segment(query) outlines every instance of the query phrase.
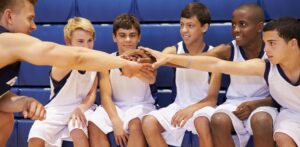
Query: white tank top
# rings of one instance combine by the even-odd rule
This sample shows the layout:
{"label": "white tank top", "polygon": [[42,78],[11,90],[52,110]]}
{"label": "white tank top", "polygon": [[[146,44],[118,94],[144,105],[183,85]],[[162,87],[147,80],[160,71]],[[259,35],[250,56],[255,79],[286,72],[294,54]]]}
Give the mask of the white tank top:
{"label": "white tank top", "polygon": [[[201,71],[192,69],[180,68],[176,68],[175,74],[176,90],[177,94],[175,99],[175,103],[183,107],[186,107],[190,105],[198,102],[203,99],[208,95],[209,83],[209,73],[205,71]],[[177,44],[177,54],[181,54],[188,53],[188,51],[183,42],[182,41]],[[211,48],[213,47],[206,45],[205,49],[202,51],[205,52]]]}
{"label": "white tank top", "polygon": [[57,83],[50,77],[50,84],[51,90],[50,101],[46,106],[47,110],[52,108],[59,112],[60,111],[71,111],[81,103],[83,99],[87,96],[92,87],[93,83],[94,83],[97,72],[89,71],[83,71],[73,70],[61,80],[61,84],[62,85],[58,86],[53,83]]}
{"label": "white tank top", "polygon": [[[227,96],[227,100],[242,100],[240,101],[246,100],[250,100],[261,99],[266,97],[269,96],[269,92],[268,87],[265,80],[261,77],[257,76],[248,76],[230,75],[230,84],[228,88],[226,96]],[[235,40],[233,40],[231,44],[231,55],[232,61],[246,61],[247,59],[246,55],[245,54],[241,48],[236,44]],[[264,52],[263,50],[263,46],[262,46],[259,58],[264,59],[268,58],[267,57]]]}
{"label": "white tank top", "polygon": [[300,112],[300,76],[297,82],[295,84],[291,83],[281,68],[279,64],[275,65],[271,64],[268,60],[266,60],[266,64],[265,79],[268,81],[270,92],[273,98],[284,108],[290,109],[297,112]]}
{"label": "white tank top", "polygon": [[[115,104],[120,107],[125,107],[132,106],[138,104],[154,104],[154,99],[152,95],[150,85],[146,83],[138,78],[134,77],[130,78],[125,76],[121,76],[121,72],[120,69],[114,69],[110,70],[110,79],[112,90],[112,97]],[[114,56],[117,53],[113,53]]]}

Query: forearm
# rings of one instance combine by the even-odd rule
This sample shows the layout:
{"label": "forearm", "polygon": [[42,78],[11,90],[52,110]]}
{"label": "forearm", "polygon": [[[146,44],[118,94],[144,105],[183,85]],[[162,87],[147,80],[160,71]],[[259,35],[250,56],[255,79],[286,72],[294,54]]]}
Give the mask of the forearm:
{"label": "forearm", "polygon": [[[38,65],[49,65],[61,68],[82,70],[99,71],[106,70],[114,68],[118,68],[123,67],[127,65],[127,61],[124,59],[110,55],[104,52],[92,50],[80,47],[73,47],[65,46],[49,42],[37,42],[31,46],[26,48],[26,50],[19,49],[16,53],[19,59],[25,61]],[[23,55],[26,54],[26,56]]]}
{"label": "forearm", "polygon": [[271,96],[269,96],[263,99],[257,100],[252,101],[252,106],[251,106],[253,110],[259,107],[264,106],[272,106],[273,102]]}
{"label": "forearm", "polygon": [[194,111],[194,112],[198,110],[207,106],[215,107],[217,102],[216,100],[212,100],[212,98],[206,97],[206,98],[202,100],[197,103],[194,104],[190,106]]}
{"label": "forearm", "polygon": [[194,69],[207,71],[212,72],[220,72],[215,70],[218,68],[215,68],[219,60],[220,59],[215,58],[215,57],[197,56],[188,56],[172,55],[168,55],[169,57],[168,63],[177,65],[183,67],[190,68]]}
{"label": "forearm", "polygon": [[17,96],[10,93],[7,93],[7,94],[3,96],[4,97],[0,99],[0,111],[5,112],[19,112],[23,111],[23,106],[25,105],[26,101],[29,97],[23,96]]}
{"label": "forearm", "polygon": [[113,56],[103,52],[99,51],[89,50],[83,49],[79,51],[79,56],[80,57],[76,58],[75,63],[71,66],[74,66],[74,68],[81,69],[83,69],[95,71],[99,71],[108,70],[116,68],[122,68],[126,66],[128,61],[119,57]]}
{"label": "forearm", "polygon": [[101,103],[103,107],[107,113],[109,117],[113,124],[116,124],[114,123],[121,120],[117,112],[116,106],[114,104],[111,100],[105,100],[105,97],[104,100],[101,101]]}
{"label": "forearm", "polygon": [[88,98],[84,99],[84,101],[77,107],[79,108],[83,111],[81,112],[84,112],[90,108],[90,107],[94,104],[95,100],[96,95],[93,99],[93,96],[92,98]]}
{"label": "forearm", "polygon": [[265,64],[263,60],[259,59],[255,59],[249,60],[242,62],[234,62],[222,60],[214,57],[204,56],[185,56],[171,55],[167,55],[167,59],[168,63],[174,64],[189,68],[216,73],[221,73],[239,75],[246,75],[251,76],[249,75],[258,76],[263,76],[265,67]]}
{"label": "forearm", "polygon": [[90,90],[87,96],[86,97],[79,106],[80,109],[84,112],[90,108],[95,102],[96,98],[97,87],[98,83],[98,76],[96,75],[94,82],[91,89]]}

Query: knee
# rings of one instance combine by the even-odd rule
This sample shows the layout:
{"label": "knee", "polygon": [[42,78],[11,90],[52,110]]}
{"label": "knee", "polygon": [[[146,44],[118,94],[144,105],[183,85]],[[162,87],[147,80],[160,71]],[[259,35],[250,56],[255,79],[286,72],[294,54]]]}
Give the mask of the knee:
{"label": "knee", "polygon": [[211,124],[212,128],[217,127],[227,126],[231,124],[231,120],[227,114],[220,112],[213,114],[212,118],[211,119]]}
{"label": "knee", "polygon": [[273,121],[271,115],[265,112],[258,112],[254,114],[251,118],[251,127],[255,130],[262,130],[262,131],[266,129],[267,128],[271,127],[271,129],[273,125]]}
{"label": "knee", "polygon": [[142,123],[142,128],[144,133],[151,132],[154,128],[157,123],[159,122],[157,120],[154,116],[148,115],[144,117]]}
{"label": "knee", "polygon": [[275,133],[274,137],[275,141],[278,146],[285,146],[286,143],[292,139],[287,135],[283,133]]}
{"label": "knee", "polygon": [[70,137],[71,136],[73,140],[79,140],[84,138],[82,137],[87,137],[84,132],[84,131],[78,128],[75,128],[77,129],[73,129],[70,133]]}
{"label": "knee", "polygon": [[130,132],[142,132],[142,123],[140,119],[138,118],[136,118],[134,119],[129,122],[129,126],[128,127]]}
{"label": "knee", "polygon": [[88,122],[88,130],[91,131],[92,131],[97,127],[93,122],[89,121]]}
{"label": "knee", "polygon": [[201,126],[199,127],[205,126],[203,127],[209,126],[209,119],[207,117],[201,116],[199,117],[197,117],[194,121],[194,125],[197,126]]}
{"label": "knee", "polygon": [[45,144],[44,140],[43,140],[39,138],[31,138],[30,140],[29,138],[28,146],[31,147],[44,146],[44,142]]}

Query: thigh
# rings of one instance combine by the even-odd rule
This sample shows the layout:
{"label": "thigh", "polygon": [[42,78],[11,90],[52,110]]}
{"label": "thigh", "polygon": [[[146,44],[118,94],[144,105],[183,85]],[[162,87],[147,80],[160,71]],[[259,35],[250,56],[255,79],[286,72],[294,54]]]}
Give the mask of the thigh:
{"label": "thigh", "polygon": [[282,110],[281,110],[276,119],[275,125],[274,128],[274,133],[275,133],[279,132],[284,133],[291,137],[297,145],[298,146],[300,146],[300,113],[298,112],[292,111],[288,109],[284,109]]}

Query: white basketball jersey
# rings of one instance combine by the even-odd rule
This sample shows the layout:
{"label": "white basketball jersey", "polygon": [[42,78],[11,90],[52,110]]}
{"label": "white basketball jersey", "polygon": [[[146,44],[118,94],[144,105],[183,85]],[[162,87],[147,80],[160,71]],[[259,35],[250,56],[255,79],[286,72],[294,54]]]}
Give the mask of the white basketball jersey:
{"label": "white basketball jersey", "polygon": [[80,104],[82,101],[88,94],[91,89],[96,77],[97,73],[98,72],[88,71],[84,71],[82,72],[77,70],[73,70],[62,80],[66,80],[61,87],[57,90],[57,85],[56,87],[52,78],[50,78],[50,84],[51,90],[50,101],[46,106],[46,108],[52,109],[51,108],[55,107],[55,111],[72,111],[76,105]]}
{"label": "white basketball jersey", "polygon": [[[151,92],[150,85],[146,83],[138,78],[134,77],[130,78],[125,76],[122,76],[121,73],[120,69],[111,69],[110,72],[110,79],[112,90],[112,97],[115,104],[120,107],[125,107],[134,105],[139,104],[154,104],[154,99]],[[114,56],[117,53],[113,53]]]}
{"label": "white basketball jersey", "polygon": [[[192,69],[182,68],[176,68],[175,75],[176,88],[177,94],[175,99],[175,103],[183,107],[186,107],[190,105],[198,102],[206,97],[208,93],[209,85],[209,73],[205,71],[201,71]],[[188,53],[188,51],[183,42],[182,41],[177,44],[177,54],[181,54]],[[205,49],[202,51],[205,52],[209,49],[213,47],[206,45]]]}
{"label": "white basketball jersey", "polygon": [[[227,100],[250,100],[261,99],[266,97],[269,96],[269,92],[268,87],[265,80],[261,77],[257,76],[248,76],[230,75],[230,83],[226,96],[227,96]],[[240,48],[236,43],[234,39],[231,44],[231,55],[232,61],[245,61],[248,59],[247,58],[242,48]],[[262,46],[261,52],[259,56],[259,58],[264,59],[268,58],[267,57],[264,52]]]}
{"label": "white basketball jersey", "polygon": [[275,65],[269,63],[271,62],[267,61],[266,62],[266,68],[265,77],[269,84],[269,86],[270,92],[273,98],[284,108],[290,109],[297,112],[300,112],[300,76],[297,82],[295,84],[291,83],[281,68],[279,64]]}

